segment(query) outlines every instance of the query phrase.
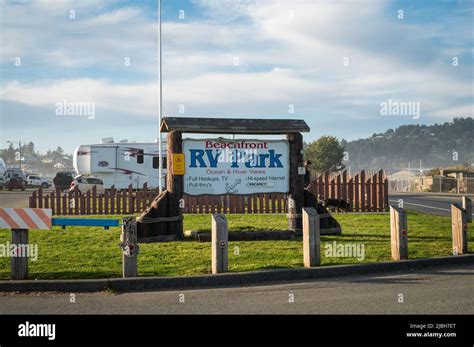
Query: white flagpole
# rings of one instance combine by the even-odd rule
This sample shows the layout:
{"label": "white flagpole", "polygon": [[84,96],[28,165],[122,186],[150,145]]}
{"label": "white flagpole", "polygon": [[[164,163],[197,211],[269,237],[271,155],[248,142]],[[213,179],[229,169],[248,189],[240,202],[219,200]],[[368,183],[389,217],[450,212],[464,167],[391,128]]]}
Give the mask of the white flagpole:
{"label": "white flagpole", "polygon": [[159,31],[159,137],[158,141],[159,147],[159,190],[160,194],[163,190],[162,177],[162,136],[161,132],[162,112],[162,43],[161,36],[162,38],[161,25],[161,0],[158,0],[158,9]]}

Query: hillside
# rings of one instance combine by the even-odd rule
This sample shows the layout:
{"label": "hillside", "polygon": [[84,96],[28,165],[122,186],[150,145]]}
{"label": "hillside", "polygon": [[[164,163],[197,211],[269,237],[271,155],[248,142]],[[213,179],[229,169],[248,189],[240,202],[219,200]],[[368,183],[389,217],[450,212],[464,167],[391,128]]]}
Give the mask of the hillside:
{"label": "hillside", "polygon": [[462,165],[466,163],[474,166],[474,118],[454,118],[452,122],[430,125],[409,125],[401,126],[394,130],[390,129],[383,133],[373,135],[369,138],[348,142],[342,139],[341,143],[349,154],[349,162],[344,163],[353,170],[368,169],[378,169],[382,168],[390,172],[406,168],[409,164],[413,167],[419,167],[421,159],[423,167],[428,167]]}

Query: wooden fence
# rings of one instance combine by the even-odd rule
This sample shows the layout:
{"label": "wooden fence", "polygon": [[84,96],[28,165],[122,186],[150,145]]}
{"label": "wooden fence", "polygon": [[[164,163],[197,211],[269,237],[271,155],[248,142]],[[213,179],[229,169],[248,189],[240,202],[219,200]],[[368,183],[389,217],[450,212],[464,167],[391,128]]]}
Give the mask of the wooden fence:
{"label": "wooden fence", "polygon": [[349,177],[347,171],[337,174],[331,174],[328,172],[318,176],[312,182],[309,189],[315,196],[321,199],[330,198],[341,199],[350,202],[353,212],[385,212],[389,210],[388,193],[388,180],[383,170],[373,173],[366,173],[364,170],[352,177]]}
{"label": "wooden fence", "polygon": [[134,191],[131,185],[125,190],[118,190],[113,187],[111,189],[107,189],[102,193],[97,193],[96,187],[86,192],[81,194],[76,190],[73,191],[61,192],[58,187],[55,191],[50,192],[46,192],[41,188],[33,192],[29,199],[29,208],[52,208],[52,215],[77,215],[128,214],[139,213],[146,209],[153,201],[158,194],[158,189],[149,190],[145,182],[141,190]]}
{"label": "wooden fence", "polygon": [[250,214],[263,213],[287,213],[287,198],[286,194],[255,194],[253,195],[228,195],[216,196],[210,195],[194,196],[184,195],[184,213],[218,213],[237,214],[246,213]]}
{"label": "wooden fence", "polygon": [[[158,194],[158,189],[148,189],[145,183],[141,190],[134,191],[130,185],[127,190],[108,189],[99,194],[94,188],[80,195],[78,191],[62,192],[58,189],[51,192],[47,192],[41,188],[33,192],[29,199],[29,208],[51,208],[53,215],[78,215],[127,214],[140,213],[151,205],[152,201]],[[376,173],[367,174],[363,171],[350,178],[346,171],[336,175],[328,173],[317,176],[308,189],[317,197],[342,199],[350,202],[353,211],[360,211],[375,212],[388,211],[388,181],[382,170]],[[211,195],[195,196],[184,195],[183,212],[192,214],[205,213],[219,213],[234,214],[245,213],[249,214],[264,213],[287,213],[287,201],[286,194],[256,194],[254,195],[229,195],[215,196]]]}

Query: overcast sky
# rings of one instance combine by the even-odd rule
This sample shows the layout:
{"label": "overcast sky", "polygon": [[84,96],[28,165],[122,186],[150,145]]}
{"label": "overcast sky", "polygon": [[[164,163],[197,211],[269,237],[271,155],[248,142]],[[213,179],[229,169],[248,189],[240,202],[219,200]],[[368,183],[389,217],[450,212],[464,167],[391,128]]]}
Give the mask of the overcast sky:
{"label": "overcast sky", "polygon": [[[434,1],[250,0],[163,0],[163,99],[165,116],[209,117],[292,118],[306,119],[312,131],[304,136],[307,142],[326,133],[350,140],[368,136],[404,124],[431,124],[473,115],[473,64],[472,59],[473,1]],[[79,144],[96,143],[103,137],[153,142],[158,132],[158,44],[157,1],[91,0],[58,0],[14,1],[0,0],[1,12],[1,141],[0,148],[6,147],[6,140],[33,141],[41,152],[59,145],[71,152]],[[421,106],[421,117],[381,115],[381,103],[390,100],[416,102]],[[58,115],[58,104],[80,102],[95,106],[93,118],[90,114]]]}

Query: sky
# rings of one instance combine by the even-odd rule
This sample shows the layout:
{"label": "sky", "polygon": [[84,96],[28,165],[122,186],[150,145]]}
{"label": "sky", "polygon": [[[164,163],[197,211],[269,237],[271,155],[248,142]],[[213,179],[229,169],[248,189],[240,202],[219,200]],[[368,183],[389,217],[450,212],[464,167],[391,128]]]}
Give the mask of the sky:
{"label": "sky", "polygon": [[[163,116],[304,119],[312,130],[303,137],[308,142],[327,134],[350,140],[367,137],[404,124],[433,124],[473,115],[473,1],[459,0],[442,1],[402,0],[162,0]],[[158,136],[159,75],[158,71],[158,8],[156,0],[127,1],[123,0],[0,0],[0,73],[0,149],[7,146],[6,141],[33,141],[40,152],[60,146],[70,153],[80,144],[98,143],[101,138],[110,137],[140,142],[153,142]],[[394,108],[388,114],[380,109],[390,101],[391,105],[405,103],[416,106],[420,113],[397,114]]]}

